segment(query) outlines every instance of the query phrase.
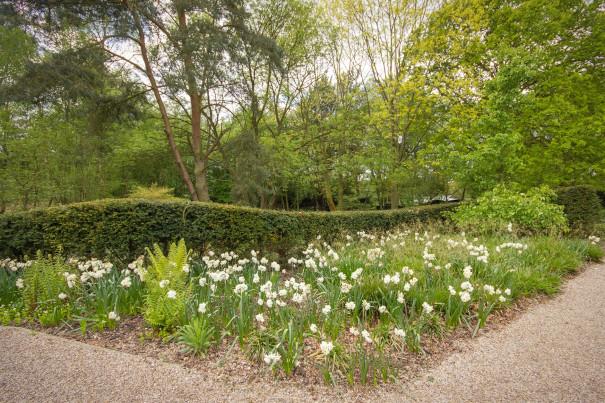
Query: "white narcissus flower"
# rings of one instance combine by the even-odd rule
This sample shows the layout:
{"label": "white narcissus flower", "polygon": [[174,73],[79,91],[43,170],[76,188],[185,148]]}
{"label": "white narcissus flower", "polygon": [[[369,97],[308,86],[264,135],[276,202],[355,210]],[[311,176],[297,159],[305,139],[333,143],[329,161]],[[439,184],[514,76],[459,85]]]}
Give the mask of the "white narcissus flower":
{"label": "white narcissus flower", "polygon": [[463,270],[463,275],[466,279],[470,279],[473,273],[472,268],[471,266],[465,266]]}
{"label": "white narcissus flower", "polygon": [[324,315],[328,315],[331,311],[331,307],[330,305],[326,305],[322,308],[322,312]]}
{"label": "white narcissus flower", "polygon": [[511,290],[508,288],[504,290],[504,293],[507,295],[511,295]]}
{"label": "white narcissus flower", "polygon": [[371,344],[373,341],[370,334],[367,330],[363,330],[361,333],[361,334],[364,339],[364,340],[367,344]]}
{"label": "white narcissus flower", "polygon": [[121,283],[120,283],[122,287],[127,288],[129,288],[132,284],[131,278],[129,276],[122,279]]}
{"label": "white narcissus flower", "polygon": [[462,283],[461,283],[460,287],[464,290],[467,290],[469,292],[473,292],[474,288],[470,282],[466,281]]}
{"label": "white narcissus flower", "polygon": [[18,278],[20,279],[17,279],[15,284],[17,288],[21,289],[24,288],[24,280],[22,278]]}
{"label": "white narcissus flower", "polygon": [[423,312],[427,314],[430,314],[433,310],[433,306],[427,303],[428,302],[423,302],[422,306],[423,308]]}
{"label": "white narcissus flower", "polygon": [[65,300],[67,298],[67,294],[63,293],[60,293],[58,296],[59,299],[61,300]]}
{"label": "white narcissus flower", "polygon": [[394,335],[401,338],[405,338],[406,334],[404,330],[399,328],[395,327],[393,331]]}
{"label": "white narcissus flower", "polygon": [[491,285],[486,284],[485,286],[484,284],[484,291],[490,295],[493,295],[495,292],[495,288]]}
{"label": "white narcissus flower", "polygon": [[448,287],[449,294],[453,296],[457,294],[455,289],[450,285]]}
{"label": "white narcissus flower", "polygon": [[248,286],[244,283],[240,283],[235,286],[234,291],[237,294],[241,294],[248,290]]}
{"label": "white narcissus flower", "polygon": [[200,287],[204,287],[207,283],[207,281],[206,277],[200,277],[199,281],[198,282],[200,286]]}
{"label": "white narcissus flower", "polygon": [[402,292],[398,292],[398,294],[397,299],[398,303],[403,304],[405,301],[404,294]]}
{"label": "white narcissus flower", "polygon": [[363,311],[368,311],[371,307],[371,305],[367,300],[363,300],[362,303],[362,308],[365,310]]}
{"label": "white narcissus flower", "polygon": [[360,333],[358,329],[354,327],[350,327],[349,332],[354,336],[358,336]]}
{"label": "white narcissus flower", "polygon": [[355,302],[351,301],[350,301],[346,303],[345,306],[346,309],[351,311],[355,309]]}
{"label": "white narcissus flower", "polygon": [[317,333],[318,329],[317,325],[313,323],[313,324],[310,325],[310,329],[311,333]]}
{"label": "white narcissus flower", "polygon": [[471,296],[469,292],[465,291],[461,291],[463,292],[460,292],[460,300],[465,303],[471,300]]}
{"label": "white narcissus flower", "polygon": [[501,303],[503,303],[507,300],[506,299],[504,296],[500,295],[499,298],[498,298]]}
{"label": "white narcissus flower", "polygon": [[204,314],[202,313],[206,313],[207,309],[207,304],[205,303],[200,303],[198,306],[198,312]]}
{"label": "white narcissus flower", "polygon": [[261,313],[260,313],[255,316],[256,321],[260,323],[264,323],[265,322],[265,318],[263,314]]}
{"label": "white narcissus flower", "polygon": [[388,285],[391,281],[391,276],[387,274],[387,275],[384,276],[383,281],[386,284],[384,285]]}
{"label": "white narcissus flower", "polygon": [[328,356],[332,351],[334,347],[332,342],[328,341],[322,341],[320,344],[320,349],[322,353],[324,356]]}
{"label": "white narcissus flower", "polygon": [[386,312],[387,312],[387,310],[386,306],[382,305],[381,305],[378,310],[380,311],[378,312],[382,314]]}
{"label": "white narcissus flower", "polygon": [[279,362],[281,359],[281,357],[279,353],[275,352],[270,352],[272,353],[266,354],[264,356],[264,362],[268,365],[272,366]]}
{"label": "white narcissus flower", "polygon": [[120,316],[114,311],[110,311],[112,312],[109,312],[108,317],[109,320],[118,321],[120,320]]}
{"label": "white narcissus flower", "polygon": [[351,279],[354,280],[358,280],[361,275],[363,271],[363,268],[358,268],[358,269],[354,271],[351,275]]}
{"label": "white narcissus flower", "polygon": [[175,290],[169,290],[167,294],[167,298],[172,299],[176,299],[177,293]]}
{"label": "white narcissus flower", "polygon": [[164,288],[169,284],[169,280],[165,279],[166,280],[161,280],[159,283],[160,288]]}

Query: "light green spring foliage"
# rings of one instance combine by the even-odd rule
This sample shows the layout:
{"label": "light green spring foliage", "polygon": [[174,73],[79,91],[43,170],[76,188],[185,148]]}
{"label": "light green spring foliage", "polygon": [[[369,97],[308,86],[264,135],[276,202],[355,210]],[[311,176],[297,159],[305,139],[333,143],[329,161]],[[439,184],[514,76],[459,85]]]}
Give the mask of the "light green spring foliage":
{"label": "light green spring foliage", "polygon": [[178,198],[174,196],[174,189],[163,186],[160,186],[154,183],[149,186],[136,186],[130,193],[128,197],[132,198],[143,199],[166,200],[177,200]]}
{"label": "light green spring foliage", "polygon": [[564,207],[553,203],[555,195],[553,191],[547,187],[534,188],[524,193],[520,193],[501,185],[496,187],[491,191],[486,192],[475,201],[461,206],[451,215],[454,222],[462,229],[476,233],[485,233],[501,231],[514,231],[525,234],[558,234],[568,231],[568,223],[563,211]]}
{"label": "light green spring foliage", "polygon": [[177,243],[172,243],[169,248],[168,255],[164,254],[160,246],[155,244],[152,251],[148,249],[149,259],[151,264],[148,270],[148,275],[146,282],[148,292],[146,298],[146,306],[144,314],[145,319],[151,326],[172,329],[184,322],[186,315],[186,305],[191,295],[191,288],[188,282],[187,262],[189,255],[183,239]]}

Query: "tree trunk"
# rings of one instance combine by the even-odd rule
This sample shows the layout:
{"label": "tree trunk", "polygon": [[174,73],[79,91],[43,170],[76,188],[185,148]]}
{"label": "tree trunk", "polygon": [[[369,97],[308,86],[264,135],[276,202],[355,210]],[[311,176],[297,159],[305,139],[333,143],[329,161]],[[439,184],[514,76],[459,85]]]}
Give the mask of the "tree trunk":
{"label": "tree trunk", "polygon": [[139,37],[138,42],[144,64],[146,75],[149,81],[161,115],[165,133],[172,153],[182,179],[186,185],[190,194],[191,199],[195,201],[198,200],[198,197],[188,171],[183,161],[175,140],[174,135],[167,111],[159,90],[159,87],[155,78],[148,54],[144,29],[138,13],[134,9],[132,14],[137,28]]}
{"label": "tree trunk", "polygon": [[199,201],[210,201],[209,194],[207,178],[207,164],[202,160],[196,160],[194,169],[195,179],[195,188]]}
{"label": "tree trunk", "polygon": [[392,183],[391,185],[390,192],[389,196],[390,200],[391,209],[396,209],[399,207],[399,203],[400,199],[399,194],[398,187],[396,183]]}
{"label": "tree trunk", "polygon": [[329,210],[332,212],[337,210],[337,208],[334,202],[332,191],[329,183],[326,179],[323,184],[324,195],[326,199],[326,201],[328,205]]}
{"label": "tree trunk", "polygon": [[[209,196],[207,180],[207,175],[208,157],[202,151],[201,113],[202,107],[201,102],[201,98],[194,72],[195,68],[192,59],[191,51],[187,49],[187,44],[183,42],[183,59],[187,81],[191,110],[191,146],[194,159],[194,167],[195,185],[198,201],[210,201]],[[179,7],[177,10],[179,25],[179,29],[184,38],[187,37],[187,20],[184,8]]]}

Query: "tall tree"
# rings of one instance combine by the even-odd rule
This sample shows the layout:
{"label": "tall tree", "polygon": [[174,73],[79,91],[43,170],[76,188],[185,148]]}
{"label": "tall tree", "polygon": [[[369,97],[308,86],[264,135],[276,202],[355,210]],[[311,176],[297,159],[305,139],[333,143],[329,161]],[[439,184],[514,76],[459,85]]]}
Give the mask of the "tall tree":
{"label": "tall tree", "polygon": [[[91,39],[90,45],[101,47],[120,67],[129,69],[132,77],[137,77],[150,90],[161,117],[166,138],[182,179],[193,200],[209,201],[207,173],[210,156],[217,150],[222,131],[203,129],[204,117],[208,128],[215,122],[217,112],[214,93],[221,90],[225,73],[232,64],[239,62],[236,48],[242,44],[266,51],[266,56],[276,49],[274,44],[250,30],[247,24],[248,14],[243,0],[217,0],[213,1],[191,0],[156,1],[96,1],[44,2],[19,0],[12,7],[33,26],[49,32],[57,28],[66,29],[68,22],[72,22],[69,28],[76,27]],[[189,127],[186,135],[192,158],[193,172],[189,170],[182,151],[178,145],[176,127],[184,117]]]}
{"label": "tall tree", "polygon": [[414,128],[414,123],[431,115],[431,107],[424,102],[423,97],[426,93],[426,83],[417,83],[417,61],[413,55],[414,33],[425,24],[430,13],[437,6],[437,2],[432,0],[399,0],[384,2],[376,0],[342,0],[339,5],[343,10],[350,27],[349,34],[354,37],[360,51],[364,54],[372,86],[377,95],[374,99],[376,113],[373,122],[378,132],[383,136],[389,148],[388,166],[384,167],[389,171],[390,203],[392,208],[398,208],[400,195],[399,178],[406,161],[414,158],[424,143],[427,132]]}

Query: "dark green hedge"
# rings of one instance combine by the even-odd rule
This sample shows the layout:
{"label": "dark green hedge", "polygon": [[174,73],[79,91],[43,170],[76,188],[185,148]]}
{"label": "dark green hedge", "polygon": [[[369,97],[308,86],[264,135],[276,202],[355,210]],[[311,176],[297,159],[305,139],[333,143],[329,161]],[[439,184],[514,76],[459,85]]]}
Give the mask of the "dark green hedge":
{"label": "dark green hedge", "polygon": [[248,250],[252,248],[276,252],[281,255],[319,235],[329,239],[344,231],[351,232],[374,229],[388,229],[403,223],[440,218],[443,211],[452,209],[456,204],[445,204],[387,211],[368,211],[325,213],[319,212],[283,212],[209,203],[120,199],[81,203],[65,206],[0,215],[0,256],[15,257],[34,254],[37,250],[52,253],[60,248],[66,255],[85,256],[114,256],[130,258],[143,253],[145,248],[156,242],[162,244],[184,238],[189,246],[195,249],[201,249],[209,246],[218,250]]}
{"label": "dark green hedge", "polygon": [[605,190],[598,190],[597,192],[597,196],[599,197],[602,207],[605,208]]}
{"label": "dark green hedge", "polygon": [[564,211],[568,219],[570,226],[573,230],[590,232],[600,220],[602,205],[595,189],[588,186],[572,186],[570,187],[559,188],[556,190],[557,196],[557,203],[564,206]]}

